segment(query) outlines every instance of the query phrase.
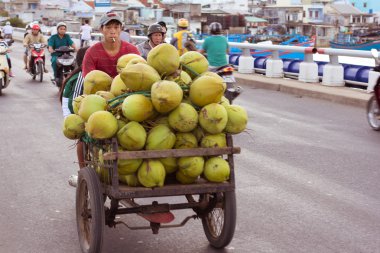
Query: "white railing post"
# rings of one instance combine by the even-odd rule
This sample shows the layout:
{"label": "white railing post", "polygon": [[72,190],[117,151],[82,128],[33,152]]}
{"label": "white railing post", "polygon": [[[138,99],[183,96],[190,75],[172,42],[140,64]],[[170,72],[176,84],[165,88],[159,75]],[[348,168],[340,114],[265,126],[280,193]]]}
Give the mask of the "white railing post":
{"label": "white railing post", "polygon": [[267,59],[266,64],[266,77],[275,78],[279,78],[283,77],[283,62],[279,57],[279,51],[275,50],[277,51],[272,51],[272,57]]}
{"label": "white railing post", "polygon": [[313,54],[311,54],[305,53],[305,57],[303,62],[300,65],[299,75],[298,80],[303,82],[310,83],[315,83],[319,82],[318,69],[318,64],[313,61]]}
{"label": "white railing post", "polygon": [[239,58],[239,62],[238,71],[240,73],[246,74],[250,74],[254,72],[253,70],[253,66],[254,60],[250,53],[250,49],[248,48],[244,48],[242,54]]}
{"label": "white railing post", "polygon": [[330,62],[324,66],[322,84],[328,86],[343,86],[345,85],[344,78],[344,70],[343,66],[339,64],[338,56],[336,55],[330,55]]}

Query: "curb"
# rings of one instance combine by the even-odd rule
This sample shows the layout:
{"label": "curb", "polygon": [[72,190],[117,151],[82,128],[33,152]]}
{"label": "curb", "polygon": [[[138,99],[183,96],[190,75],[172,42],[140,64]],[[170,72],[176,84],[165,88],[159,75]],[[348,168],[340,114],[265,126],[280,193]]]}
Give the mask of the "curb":
{"label": "curb", "polygon": [[347,87],[334,87],[321,85],[320,83],[306,83],[291,79],[275,78],[268,78],[263,75],[257,74],[243,74],[235,72],[234,75],[237,82],[238,83],[259,89],[264,89],[283,92],[298,96],[302,96],[325,100],[336,103],[354,106],[364,108],[366,108],[368,101],[372,95],[365,90],[361,90]]}

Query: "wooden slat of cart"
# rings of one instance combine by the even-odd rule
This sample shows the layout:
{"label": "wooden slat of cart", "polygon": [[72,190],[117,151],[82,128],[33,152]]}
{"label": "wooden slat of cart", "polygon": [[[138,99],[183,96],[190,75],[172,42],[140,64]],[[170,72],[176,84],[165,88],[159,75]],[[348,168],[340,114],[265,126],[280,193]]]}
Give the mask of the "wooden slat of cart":
{"label": "wooden slat of cart", "polygon": [[156,158],[177,157],[200,156],[214,156],[226,154],[240,154],[240,147],[226,147],[224,148],[203,148],[181,149],[155,150],[128,151],[114,152],[108,152],[104,154],[104,160],[127,159],[141,159]]}

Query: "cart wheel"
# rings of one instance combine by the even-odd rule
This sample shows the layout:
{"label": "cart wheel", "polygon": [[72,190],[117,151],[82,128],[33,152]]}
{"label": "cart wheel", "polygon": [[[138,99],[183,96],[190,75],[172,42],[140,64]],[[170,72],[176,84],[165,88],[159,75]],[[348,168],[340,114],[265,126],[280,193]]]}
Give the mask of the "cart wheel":
{"label": "cart wheel", "polygon": [[[233,237],[235,231],[236,221],[236,201],[235,192],[228,192],[220,193],[222,198],[221,202],[216,204],[215,208],[214,208],[209,212],[202,217],[202,223],[204,230],[206,236],[211,245],[216,248],[223,248],[228,245],[231,241]],[[209,194],[203,196],[208,198],[209,202],[215,200],[216,194],[211,195]]]}
{"label": "cart wheel", "polygon": [[103,238],[103,234],[105,223],[105,217],[103,197],[99,180],[95,170],[87,167],[79,171],[77,191],[76,192],[76,214],[78,235],[81,248],[83,253],[98,253],[102,251]]}

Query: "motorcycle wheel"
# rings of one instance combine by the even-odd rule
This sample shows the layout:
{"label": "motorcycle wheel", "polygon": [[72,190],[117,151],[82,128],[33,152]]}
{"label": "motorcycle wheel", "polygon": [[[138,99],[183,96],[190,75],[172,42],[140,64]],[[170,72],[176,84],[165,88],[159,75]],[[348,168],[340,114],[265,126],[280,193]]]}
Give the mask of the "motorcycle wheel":
{"label": "motorcycle wheel", "polygon": [[39,81],[42,82],[43,80],[43,75],[44,73],[43,68],[43,64],[41,62],[37,62],[37,66],[39,75]]}
{"label": "motorcycle wheel", "polygon": [[0,79],[0,97],[2,94],[3,84],[4,80],[2,79]]}
{"label": "motorcycle wheel", "polygon": [[380,108],[375,97],[376,96],[372,96],[368,102],[367,105],[367,119],[369,124],[373,130],[378,131],[380,130]]}

